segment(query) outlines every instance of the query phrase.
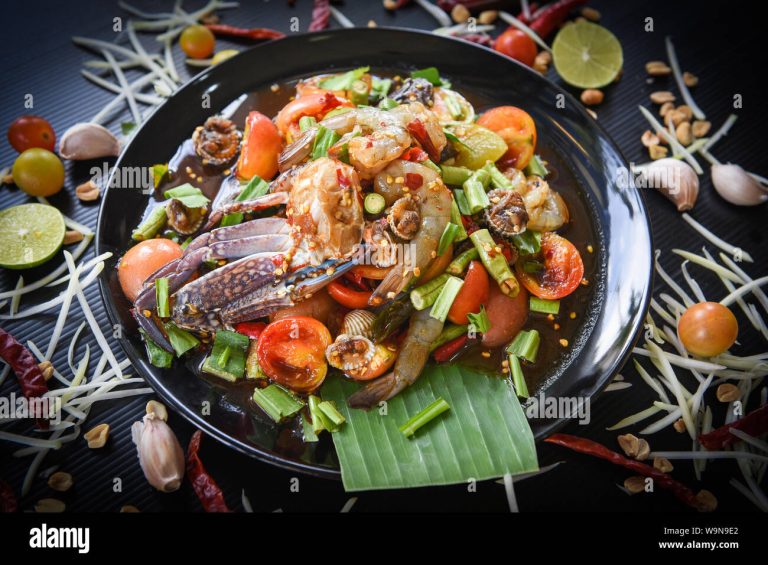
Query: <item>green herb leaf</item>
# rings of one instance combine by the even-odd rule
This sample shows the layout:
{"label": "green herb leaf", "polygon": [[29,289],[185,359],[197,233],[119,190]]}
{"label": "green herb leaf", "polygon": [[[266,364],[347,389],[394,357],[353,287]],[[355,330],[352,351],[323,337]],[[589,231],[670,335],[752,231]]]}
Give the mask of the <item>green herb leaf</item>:
{"label": "green herb leaf", "polygon": [[313,144],[311,159],[314,160],[328,155],[328,150],[340,139],[340,135],[333,131],[321,125],[318,128],[318,132]]}
{"label": "green herb leaf", "polygon": [[[469,479],[484,480],[534,471],[538,469],[535,444],[527,419],[508,380],[492,377],[460,366],[429,366],[414,384],[387,402],[387,416],[380,415],[378,410],[366,411],[348,408],[347,398],[359,388],[356,384],[337,377],[328,377],[322,389],[322,398],[334,401],[347,422],[332,438],[340,461],[343,484],[347,491],[428,486],[463,483]],[[441,397],[450,401],[450,414],[436,420],[410,440],[399,431],[398,426]]]}
{"label": "green herb leaf", "polygon": [[351,70],[343,74],[332,76],[319,82],[319,87],[323,89],[335,91],[342,90],[349,90],[354,82],[360,79],[364,74],[368,72],[370,68],[367,66]]}
{"label": "green herb leaf", "polygon": [[513,243],[521,255],[535,255],[539,253],[541,249],[541,233],[531,230],[527,230],[521,234],[512,236]]}
{"label": "green herb leaf", "polygon": [[387,95],[391,87],[392,83],[391,79],[380,79],[376,77],[372,77],[372,81],[371,96],[375,102],[384,99]]}
{"label": "green herb leaf", "polygon": [[169,322],[163,325],[170,342],[173,347],[177,357],[179,357],[188,351],[198,346],[200,342],[196,337],[189,332],[177,327],[174,323]]}
{"label": "green herb leaf", "polygon": [[470,324],[474,325],[475,330],[484,333],[489,332],[491,325],[489,318],[485,309],[483,305],[481,305],[480,313],[471,313],[467,314],[467,317],[470,323]]}
{"label": "green herb leaf", "polygon": [[154,188],[157,189],[161,183],[165,180],[169,172],[169,168],[167,163],[163,164],[157,164],[153,165],[151,170],[152,174]]}
{"label": "green herb leaf", "polygon": [[144,330],[140,329],[140,332],[144,340],[149,362],[154,366],[160,368],[171,368],[174,358],[173,354],[166,351],[160,347],[148,336]]}
{"label": "green herb leaf", "polygon": [[424,69],[412,71],[410,74],[412,78],[424,78],[435,86],[450,88],[451,84],[448,80],[442,79],[437,68],[435,67],[429,67]]}
{"label": "green herb leaf", "polygon": [[195,187],[188,183],[184,184],[164,192],[165,197],[177,200],[188,208],[200,208],[206,206],[210,201],[202,192],[199,188]]}
{"label": "green herb leaf", "polygon": [[121,131],[124,136],[128,136],[129,135],[134,131],[136,127],[136,123],[132,122],[122,122],[121,125]]}

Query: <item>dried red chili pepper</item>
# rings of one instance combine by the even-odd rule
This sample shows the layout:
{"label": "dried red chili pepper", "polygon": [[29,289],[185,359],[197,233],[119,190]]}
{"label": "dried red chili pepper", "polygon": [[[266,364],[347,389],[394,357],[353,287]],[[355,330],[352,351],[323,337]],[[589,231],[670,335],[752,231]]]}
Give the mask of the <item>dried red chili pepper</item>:
{"label": "dried red chili pepper", "polygon": [[598,443],[588,439],[566,434],[553,434],[543,441],[561,446],[583,454],[590,455],[600,458],[644,476],[653,478],[655,484],[671,492],[680,500],[687,505],[700,511],[710,510],[702,504],[695,493],[689,488],[669,475],[647,464],[624,456]]}
{"label": "dried red chili pepper", "polygon": [[280,39],[285,37],[284,33],[277,30],[266,28],[242,28],[234,26],[221,24],[207,24],[206,27],[217,36],[221,36],[254,40],[259,40]]}
{"label": "dried red chili pepper", "polygon": [[18,501],[12,488],[7,483],[0,479],[0,513],[10,513],[18,511]]}
{"label": "dried red chili pepper", "polygon": [[403,153],[401,158],[408,161],[415,162],[422,162],[428,159],[429,157],[425,151],[418,147],[411,147]]}
{"label": "dried red chili pepper", "polygon": [[462,335],[455,339],[446,343],[435,350],[433,354],[436,362],[441,363],[447,362],[464,347],[468,340],[468,335]]}
{"label": "dried red chili pepper", "polygon": [[48,387],[36,360],[30,351],[20,343],[8,332],[0,328],[0,357],[10,365],[16,376],[25,398],[33,398],[41,396],[48,391]]}
{"label": "dried red chili pepper", "polygon": [[550,35],[559,25],[563,23],[568,15],[575,7],[586,4],[586,0],[560,0],[538,11],[529,27],[543,39]]}
{"label": "dried red chili pepper", "polygon": [[193,434],[188,447],[186,470],[187,476],[191,482],[194,490],[206,512],[231,512],[227,505],[221,489],[212,477],[208,474],[199,457],[199,451],[202,435],[202,431],[198,430]]}
{"label": "dried red chili pepper", "polygon": [[468,34],[462,35],[457,37],[466,41],[492,48],[494,41],[489,35],[477,33],[478,34]]}
{"label": "dried red chili pepper", "polygon": [[330,6],[330,0],[314,0],[314,4],[312,14],[312,18],[308,29],[310,32],[315,31],[320,31],[328,28],[331,13]]}
{"label": "dried red chili pepper", "polygon": [[749,413],[740,419],[715,429],[709,433],[699,436],[700,443],[708,450],[718,450],[728,446],[740,439],[730,433],[730,429],[734,429],[742,431],[747,434],[756,437],[768,432],[768,403]]}

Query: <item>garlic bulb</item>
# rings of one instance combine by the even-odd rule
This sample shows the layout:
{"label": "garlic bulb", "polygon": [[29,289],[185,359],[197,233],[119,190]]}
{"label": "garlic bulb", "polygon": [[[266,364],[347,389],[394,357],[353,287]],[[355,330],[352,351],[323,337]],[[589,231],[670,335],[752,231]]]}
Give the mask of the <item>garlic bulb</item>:
{"label": "garlic bulb", "polygon": [[731,164],[716,164],[711,167],[711,174],[713,185],[722,198],[733,204],[741,206],[752,206],[760,204],[768,200],[768,192],[739,165]]}
{"label": "garlic bulb", "polygon": [[181,485],[185,469],[185,462],[184,453],[174,433],[167,424],[153,413],[148,413],[141,422],[135,422],[132,427],[132,439],[137,448],[140,465],[148,482],[154,487],[162,492],[172,492],[178,490]]}
{"label": "garlic bulb", "polygon": [[119,141],[111,132],[102,126],[94,123],[78,123],[68,129],[61,138],[59,146],[59,153],[62,158],[73,160],[85,160],[119,155],[121,149]]}
{"label": "garlic bulb", "polygon": [[692,209],[696,202],[699,192],[699,181],[696,173],[691,166],[680,160],[672,158],[665,158],[654,161],[642,171],[648,187],[657,189],[676,205],[678,211],[682,212]]}

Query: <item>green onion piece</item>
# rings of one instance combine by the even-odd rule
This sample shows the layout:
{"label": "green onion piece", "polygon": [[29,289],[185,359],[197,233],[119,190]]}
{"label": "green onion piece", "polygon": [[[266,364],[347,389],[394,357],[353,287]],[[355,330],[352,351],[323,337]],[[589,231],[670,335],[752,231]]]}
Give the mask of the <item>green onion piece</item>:
{"label": "green onion piece", "polygon": [[399,103],[394,100],[390,98],[383,98],[381,102],[379,104],[379,108],[383,109],[384,110],[390,110],[400,105],[399,104]]}
{"label": "green onion piece", "polygon": [[159,186],[165,179],[169,171],[169,168],[167,163],[163,164],[157,164],[153,165],[151,169],[154,188],[157,189]]}
{"label": "green onion piece", "polygon": [[458,229],[456,234],[454,237],[454,242],[459,242],[463,241],[467,239],[468,235],[466,231],[462,220],[462,216],[455,199],[452,199],[451,206],[451,223],[457,226]]}
{"label": "green onion piece", "polygon": [[517,356],[509,353],[508,358],[509,367],[514,388],[518,397],[525,398],[529,398],[529,393],[520,362]]}
{"label": "green onion piece", "polygon": [[313,144],[311,159],[315,160],[322,157],[326,157],[331,146],[332,146],[340,139],[340,135],[334,131],[324,127],[321,124],[318,128],[318,132]]}
{"label": "green onion piece", "polygon": [[474,327],[475,330],[479,332],[484,333],[488,332],[491,326],[487,313],[483,305],[481,305],[480,313],[470,313],[466,315],[469,321]]}
{"label": "green onion piece", "polygon": [[309,443],[314,443],[320,441],[317,435],[313,429],[313,425],[309,418],[306,415],[303,411],[301,415],[301,420],[303,436],[303,441]]}
{"label": "green onion piece", "polygon": [[[244,188],[242,188],[235,200],[240,202],[255,199],[268,193],[269,191],[269,184],[257,175],[250,180]],[[240,212],[234,212],[223,217],[219,225],[223,227],[240,224],[243,220],[244,214]]]}
{"label": "green onion piece", "polygon": [[449,311],[455,299],[465,282],[461,279],[450,275],[447,281],[446,281],[432,307],[430,314],[431,317],[445,323]]}
{"label": "green onion piece", "polygon": [[368,84],[362,80],[355,80],[349,89],[350,97],[350,101],[356,105],[366,105],[369,101],[369,93]]}
{"label": "green onion piece", "polygon": [[465,216],[471,215],[469,204],[467,200],[466,195],[463,189],[456,189],[453,191],[454,195],[454,199],[461,214]]}
{"label": "green onion piece", "polygon": [[181,356],[188,351],[198,346],[200,342],[196,337],[189,332],[178,327],[171,322],[166,322],[164,326],[165,331],[177,357]]}
{"label": "green onion piece", "polygon": [[332,422],[325,415],[320,409],[319,406],[322,401],[317,395],[310,395],[308,398],[308,402],[309,410],[312,421],[312,429],[316,435],[324,431],[330,430],[333,426]]}
{"label": "green onion piece", "polygon": [[235,382],[244,376],[246,363],[246,355],[250,342],[248,337],[238,333],[226,330],[218,330],[215,336],[213,347],[210,354],[203,363],[202,370],[231,382]]}
{"label": "green onion piece", "polygon": [[144,221],[133,231],[131,236],[134,241],[144,241],[155,237],[166,224],[167,218],[166,207],[167,203],[161,203],[153,208]]}
{"label": "green onion piece", "polygon": [[534,273],[542,271],[545,267],[541,262],[534,260],[530,260],[523,262],[523,268],[524,272],[529,273]]}
{"label": "green onion piece", "polygon": [[379,101],[384,99],[388,93],[391,87],[392,83],[392,79],[381,79],[374,76],[372,79],[372,85],[370,94],[374,101]]}
{"label": "green onion piece", "polygon": [[231,352],[231,348],[228,344],[217,358],[217,364],[222,367],[226,366],[230,358]]}
{"label": "green onion piece", "polygon": [[335,91],[344,90],[349,90],[352,86],[354,82],[362,78],[371,68],[367,66],[354,69],[342,74],[329,77],[319,82],[318,86],[323,89]]}
{"label": "green onion piece", "polygon": [[319,410],[331,423],[333,427],[327,428],[332,432],[338,431],[339,427],[346,421],[343,415],[338,411],[334,402],[330,401],[321,401],[318,405]]}
{"label": "green onion piece", "polygon": [[465,167],[460,167],[444,165],[440,165],[443,182],[448,185],[457,186],[462,186],[472,175],[472,170]]}
{"label": "green onion piece", "polygon": [[188,208],[201,208],[208,205],[210,201],[202,192],[199,188],[195,187],[188,183],[184,184],[163,192],[165,197],[177,200]]}
{"label": "green onion piece", "polygon": [[263,389],[255,388],[253,395],[253,400],[268,416],[278,423],[293,416],[301,410],[305,405],[302,401],[290,392],[279,385],[272,384]]}
{"label": "green onion piece", "polygon": [[449,245],[451,245],[459,231],[459,227],[455,224],[451,222],[447,223],[438,245],[437,256],[442,256],[447,250]]}
{"label": "green onion piece", "polygon": [[158,317],[165,318],[170,317],[169,296],[168,279],[163,277],[155,279],[156,300],[157,304],[156,308]]}
{"label": "green onion piece", "polygon": [[259,366],[257,348],[258,344],[257,340],[252,340],[247,351],[246,362],[246,374],[245,372],[246,379],[255,380],[266,379],[267,377]]}
{"label": "green onion piece", "polygon": [[461,276],[464,272],[472,260],[478,259],[479,253],[475,247],[471,247],[453,259],[446,270],[446,272],[452,275]]}
{"label": "green onion piece", "polygon": [[426,159],[425,161],[421,162],[421,164],[427,167],[440,174],[442,173],[440,166],[436,164],[430,159]]}
{"label": "green onion piece", "polygon": [[140,329],[140,332],[144,340],[148,359],[151,365],[160,368],[170,368],[172,365],[174,357],[172,353],[166,351],[160,347],[148,336],[144,330]]}
{"label": "green onion piece", "polygon": [[560,307],[560,300],[548,300],[539,298],[535,296],[530,296],[529,305],[531,311],[546,314],[558,314]]}
{"label": "green onion piece", "polygon": [[496,251],[496,244],[487,229],[474,231],[470,236],[470,238],[478,252],[480,259],[488,272],[499,285],[503,293],[509,296],[513,297],[517,296],[519,289],[519,285],[517,280],[510,269],[504,254]]}
{"label": "green onion piece", "polygon": [[540,343],[540,334],[536,329],[525,331],[520,331],[507,348],[507,353],[511,354],[524,359],[532,363],[536,361],[538,350]]}
{"label": "green onion piece", "polygon": [[329,118],[342,114],[346,113],[352,110],[353,108],[346,106],[342,106],[344,107],[339,107],[335,108],[326,114],[325,115],[323,119]]}
{"label": "green onion piece", "polygon": [[472,176],[466,181],[463,186],[471,214],[476,214],[491,205],[486,193],[486,188],[490,181],[490,174],[482,168],[472,173]]}
{"label": "green onion piece", "polygon": [[186,249],[193,240],[192,236],[189,236],[185,241],[180,244],[180,246],[182,250],[186,250]]}
{"label": "green onion piece", "polygon": [[530,176],[535,175],[543,178],[547,176],[549,172],[540,156],[534,154],[534,156],[525,168],[524,171],[526,176]]}
{"label": "green onion piece", "polygon": [[430,353],[431,353],[444,344],[457,338],[463,335],[466,335],[468,331],[468,325],[459,325],[451,324],[443,329],[441,333],[435,341],[430,345]]}
{"label": "green onion piece", "polygon": [[515,190],[515,186],[510,179],[505,176],[496,166],[493,162],[488,162],[483,168],[490,174],[490,181],[494,188],[508,190]]}
{"label": "green onion piece", "polygon": [[299,120],[299,127],[301,132],[304,132],[313,127],[317,125],[317,121],[314,117],[310,116],[302,116]]}
{"label": "green onion piece", "polygon": [[384,210],[386,206],[386,202],[383,196],[379,194],[375,193],[370,193],[365,196],[364,202],[364,208],[366,212],[370,214],[375,215],[381,214]]}
{"label": "green onion piece", "polygon": [[439,398],[410,419],[398,429],[407,437],[412,437],[416,431],[450,408],[447,402],[443,398]]}
{"label": "green onion piece", "polygon": [[461,106],[456,99],[453,93],[446,91],[443,99],[453,119],[458,120],[464,117],[464,111]]}
{"label": "green onion piece", "polygon": [[529,255],[535,255],[539,253],[541,249],[541,233],[531,230],[527,230],[521,234],[512,236],[513,243],[522,256]]}
{"label": "green onion piece", "polygon": [[224,227],[236,225],[241,224],[244,218],[244,214],[240,212],[234,212],[224,216],[220,222],[220,227]]}
{"label": "green onion piece", "polygon": [[410,293],[410,298],[413,305],[417,310],[422,310],[432,305],[436,301],[442,287],[449,278],[449,274],[443,274],[414,289]]}
{"label": "green onion piece", "polygon": [[424,78],[435,86],[442,86],[450,89],[450,83],[440,77],[439,70],[435,67],[429,67],[427,68],[413,71],[409,74],[413,78]]}

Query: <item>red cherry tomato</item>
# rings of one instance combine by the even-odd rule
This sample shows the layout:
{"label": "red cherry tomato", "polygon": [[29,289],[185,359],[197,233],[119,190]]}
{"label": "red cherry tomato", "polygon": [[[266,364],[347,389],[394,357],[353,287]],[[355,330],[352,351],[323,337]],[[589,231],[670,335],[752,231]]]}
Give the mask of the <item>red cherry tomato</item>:
{"label": "red cherry tomato", "polygon": [[298,393],[308,393],[314,391],[322,384],[327,372],[327,365],[325,357],[325,350],[332,342],[331,334],[321,322],[309,317],[297,316],[282,319],[269,324],[259,336],[257,351],[259,366],[270,379]]}
{"label": "red cherry tomato", "polygon": [[491,109],[483,113],[478,120],[477,123],[499,134],[507,144],[509,150],[498,160],[503,168],[512,167],[519,169],[525,168],[534,155],[537,139],[537,134],[535,124],[531,116],[522,109],[512,106],[499,106]]}
{"label": "red cherry tomato", "polygon": [[469,323],[468,314],[473,313],[479,313],[481,305],[487,301],[489,292],[489,278],[485,269],[480,261],[471,261],[464,279],[464,283],[453,303],[448,314],[448,319],[455,324],[465,324]]}
{"label": "red cherry tomato", "polygon": [[8,140],[12,147],[20,153],[31,148],[41,148],[53,152],[55,145],[55,133],[52,127],[48,121],[41,117],[32,115],[26,115],[18,118],[10,125],[7,134]]}
{"label": "red cherry tomato", "polygon": [[522,63],[530,67],[533,65],[537,52],[537,47],[533,40],[523,32],[517,29],[510,27],[497,38],[494,44],[494,49],[501,53]]}
{"label": "red cherry tomato", "polygon": [[544,267],[542,271],[531,273],[525,272],[519,260],[515,265],[517,274],[520,281],[527,290],[539,298],[553,300],[562,298],[572,293],[582,281],[584,273],[584,267],[580,254],[573,244],[566,239],[552,232],[546,232],[542,234],[541,251]]}
{"label": "red cherry tomato", "polygon": [[332,282],[326,287],[329,295],[341,305],[351,309],[363,309],[368,306],[368,302],[372,294],[372,290],[356,290],[345,285],[343,282],[337,280]]}
{"label": "red cherry tomato", "polygon": [[282,148],[282,141],[281,137],[272,121],[266,116],[254,110],[248,116],[246,120],[243,145],[236,169],[238,179],[248,181],[257,175],[265,180],[270,180],[278,171],[278,156]]}
{"label": "red cherry tomato", "polygon": [[142,288],[144,281],[152,274],[160,268],[183,255],[183,251],[178,244],[168,239],[157,238],[140,242],[129,250],[121,259],[118,269],[118,276],[123,292],[131,302],[135,300]]}
{"label": "red cherry tomato", "polygon": [[681,317],[678,323],[678,334],[684,346],[691,354],[702,357],[711,357],[723,353],[733,345],[738,335],[738,322],[730,309],[720,303],[704,302],[689,307]]}
{"label": "red cherry tomato", "polygon": [[510,342],[525,325],[529,309],[529,299],[525,288],[521,288],[517,296],[512,298],[502,292],[494,281],[490,286],[489,297],[485,305],[490,324],[490,330],[482,335],[482,345],[490,348],[502,346]]}

